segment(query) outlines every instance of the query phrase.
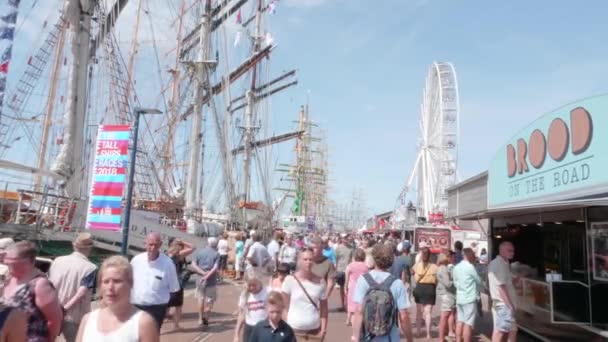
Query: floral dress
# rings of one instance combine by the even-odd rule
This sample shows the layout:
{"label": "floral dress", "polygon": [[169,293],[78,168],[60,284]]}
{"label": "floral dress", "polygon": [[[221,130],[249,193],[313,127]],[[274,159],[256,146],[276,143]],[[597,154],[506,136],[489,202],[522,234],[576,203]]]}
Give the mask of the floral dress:
{"label": "floral dress", "polygon": [[47,321],[43,313],[35,304],[35,295],[34,288],[37,281],[43,275],[38,275],[16,291],[10,299],[4,300],[4,303],[8,306],[16,308],[26,313],[28,318],[27,325],[27,342],[45,342],[49,341],[48,337],[49,333]]}

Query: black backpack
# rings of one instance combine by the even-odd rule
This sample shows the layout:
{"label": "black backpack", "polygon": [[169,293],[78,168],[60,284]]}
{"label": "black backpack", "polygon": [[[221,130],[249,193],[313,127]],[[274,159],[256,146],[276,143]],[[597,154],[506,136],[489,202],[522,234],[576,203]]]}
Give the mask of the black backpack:
{"label": "black backpack", "polygon": [[396,315],[397,311],[396,304],[390,289],[391,285],[397,278],[390,274],[380,285],[375,281],[369,273],[362,275],[370,287],[364,297],[362,305],[363,317],[362,330],[363,328],[362,341],[368,341],[379,336],[389,336],[392,329],[396,322]]}

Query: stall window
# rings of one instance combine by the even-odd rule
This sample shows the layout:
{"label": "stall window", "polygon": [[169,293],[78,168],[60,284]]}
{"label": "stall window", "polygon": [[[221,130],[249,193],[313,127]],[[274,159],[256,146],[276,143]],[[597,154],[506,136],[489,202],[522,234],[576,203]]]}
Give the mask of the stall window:
{"label": "stall window", "polygon": [[552,321],[563,323],[590,323],[590,318],[589,289],[587,285],[574,281],[560,281],[551,283],[552,291]]}

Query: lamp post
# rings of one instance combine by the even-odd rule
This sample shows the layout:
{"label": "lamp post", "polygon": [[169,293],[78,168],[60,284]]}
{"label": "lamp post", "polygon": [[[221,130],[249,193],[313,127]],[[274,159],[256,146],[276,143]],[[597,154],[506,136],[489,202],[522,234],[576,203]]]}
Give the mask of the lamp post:
{"label": "lamp post", "polygon": [[133,144],[131,153],[128,184],[124,217],[121,228],[122,230],[122,234],[121,255],[127,256],[128,246],[128,240],[130,225],[130,215],[132,203],[133,188],[133,184],[135,172],[138,136],[140,115],[145,114],[162,114],[161,110],[146,108],[136,108],[133,109],[134,122],[133,125],[134,132],[133,133]]}

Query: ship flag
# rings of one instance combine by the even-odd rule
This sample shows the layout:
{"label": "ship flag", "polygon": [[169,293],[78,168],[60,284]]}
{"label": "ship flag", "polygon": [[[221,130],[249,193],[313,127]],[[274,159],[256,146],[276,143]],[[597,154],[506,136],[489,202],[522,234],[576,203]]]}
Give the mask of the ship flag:
{"label": "ship flag", "polygon": [[10,0],[6,1],[0,2],[0,111],[2,111],[2,105],[4,101],[4,97],[10,61],[12,54],[12,48],[15,32],[15,28],[20,0]]}
{"label": "ship flag", "polygon": [[238,12],[237,11],[236,19],[236,23],[238,24],[242,24],[242,14],[240,8]]}
{"label": "ship flag", "polygon": [[241,40],[242,33],[240,30],[236,32],[236,34],[234,42],[234,47],[237,47],[239,44]]}
{"label": "ship flag", "polygon": [[268,10],[270,14],[274,14],[276,11],[276,5],[277,1],[276,0],[272,0],[268,5]]}

